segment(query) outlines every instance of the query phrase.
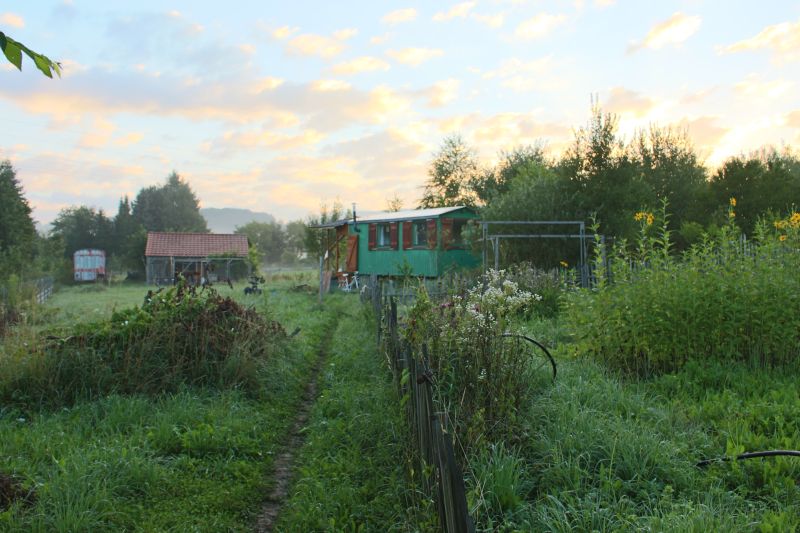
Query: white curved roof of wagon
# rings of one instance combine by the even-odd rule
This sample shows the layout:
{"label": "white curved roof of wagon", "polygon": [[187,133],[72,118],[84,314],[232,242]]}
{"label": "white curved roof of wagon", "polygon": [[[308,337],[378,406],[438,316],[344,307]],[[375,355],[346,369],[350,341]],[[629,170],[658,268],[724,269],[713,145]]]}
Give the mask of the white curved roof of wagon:
{"label": "white curved roof of wagon", "polygon": [[[369,223],[392,222],[435,218],[443,215],[449,213],[463,209],[472,209],[466,206],[454,206],[452,207],[446,207],[422,209],[413,209],[390,212],[385,211],[375,212],[367,212],[362,215],[357,215],[357,223]],[[332,228],[351,223],[353,218],[347,218],[321,224],[309,226],[313,228]]]}

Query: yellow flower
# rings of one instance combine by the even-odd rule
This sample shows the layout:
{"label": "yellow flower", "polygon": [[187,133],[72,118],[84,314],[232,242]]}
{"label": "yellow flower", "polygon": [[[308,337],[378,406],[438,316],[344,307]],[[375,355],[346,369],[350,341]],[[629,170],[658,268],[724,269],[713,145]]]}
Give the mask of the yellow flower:
{"label": "yellow flower", "polygon": [[795,228],[800,227],[800,213],[794,211],[789,219],[789,224],[790,222],[791,226]]}
{"label": "yellow flower", "polygon": [[651,225],[654,221],[654,217],[652,213],[646,212],[637,212],[634,216],[634,221],[645,221],[646,225]]}
{"label": "yellow flower", "polygon": [[729,201],[730,206],[735,207],[736,207],[737,203],[737,202],[735,197],[731,197]]}
{"label": "yellow flower", "polygon": [[787,238],[787,236],[785,235],[780,235],[779,238],[780,241],[785,241]]}
{"label": "yellow flower", "polygon": [[730,210],[729,213],[729,218],[734,219],[736,215],[734,211],[732,210]]}
{"label": "yellow flower", "polygon": [[786,226],[786,222],[782,220],[779,220],[774,222],[774,227],[777,229],[782,229]]}
{"label": "yellow flower", "polygon": [[565,268],[569,267],[568,266],[568,263],[566,261],[562,260],[561,262],[560,260],[560,265]]}

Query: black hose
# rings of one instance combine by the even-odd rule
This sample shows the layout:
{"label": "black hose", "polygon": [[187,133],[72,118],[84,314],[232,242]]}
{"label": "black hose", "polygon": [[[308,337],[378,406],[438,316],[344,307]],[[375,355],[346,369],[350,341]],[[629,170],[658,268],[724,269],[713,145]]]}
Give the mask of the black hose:
{"label": "black hose", "polygon": [[542,350],[546,356],[552,368],[553,377],[553,381],[555,381],[557,376],[557,368],[556,363],[553,357],[545,346],[541,343],[532,338],[525,335],[506,332],[506,333],[501,334],[501,337],[505,337],[518,338],[528,341]]}
{"label": "black hose", "polygon": [[749,452],[738,455],[734,458],[728,457],[722,457],[702,460],[694,466],[702,468],[712,463],[730,461],[731,459],[740,460],[762,457],[787,456],[800,457],[800,451],[790,450],[770,450],[766,451]]}

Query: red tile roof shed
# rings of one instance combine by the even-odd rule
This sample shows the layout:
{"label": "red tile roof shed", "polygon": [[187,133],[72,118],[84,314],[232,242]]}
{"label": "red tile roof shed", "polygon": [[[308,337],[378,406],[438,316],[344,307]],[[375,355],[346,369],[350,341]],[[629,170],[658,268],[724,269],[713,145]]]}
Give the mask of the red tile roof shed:
{"label": "red tile roof shed", "polygon": [[145,256],[188,257],[205,257],[213,255],[234,254],[240,257],[246,257],[248,253],[248,241],[246,235],[230,234],[189,233],[158,232],[149,232],[147,242]]}

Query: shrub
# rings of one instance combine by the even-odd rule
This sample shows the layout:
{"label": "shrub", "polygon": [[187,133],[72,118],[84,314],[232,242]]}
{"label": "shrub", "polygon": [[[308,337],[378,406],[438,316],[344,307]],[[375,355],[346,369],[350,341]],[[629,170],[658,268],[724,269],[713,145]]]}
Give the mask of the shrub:
{"label": "shrub", "polygon": [[256,391],[262,363],[285,337],[285,332],[279,324],[211,290],[197,291],[192,287],[180,284],[163,292],[149,292],[142,306],[115,312],[108,320],[76,325],[66,332],[42,336],[40,341],[29,347],[23,343],[0,358],[0,400],[10,404],[59,406],[112,393],[156,393],[176,390],[182,385],[210,385],[224,387],[240,387],[248,391]]}
{"label": "shrub", "polygon": [[763,222],[759,225],[754,243],[745,241],[733,223],[733,203],[729,215],[731,223],[722,228],[715,240],[708,237],[680,256],[669,255],[669,234],[663,212],[658,218],[664,229],[654,231],[651,223],[643,219],[638,248],[632,253],[622,252],[613,269],[615,282],[594,291],[577,291],[569,300],[569,316],[579,352],[603,361],[611,367],[639,375],[674,371],[690,360],[745,361],[770,366],[794,362],[800,352],[800,278],[797,273],[800,262],[800,214],[776,222],[774,232]]}

